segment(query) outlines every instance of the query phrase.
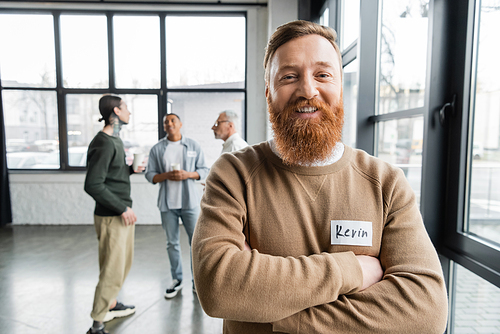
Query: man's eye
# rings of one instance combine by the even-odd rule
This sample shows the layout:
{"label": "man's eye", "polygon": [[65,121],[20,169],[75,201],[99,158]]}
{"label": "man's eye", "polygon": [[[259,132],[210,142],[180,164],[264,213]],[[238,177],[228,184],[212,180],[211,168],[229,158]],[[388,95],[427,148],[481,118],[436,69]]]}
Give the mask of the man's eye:
{"label": "man's eye", "polygon": [[294,76],[292,75],[287,75],[282,78],[284,80],[290,80],[294,78]]}

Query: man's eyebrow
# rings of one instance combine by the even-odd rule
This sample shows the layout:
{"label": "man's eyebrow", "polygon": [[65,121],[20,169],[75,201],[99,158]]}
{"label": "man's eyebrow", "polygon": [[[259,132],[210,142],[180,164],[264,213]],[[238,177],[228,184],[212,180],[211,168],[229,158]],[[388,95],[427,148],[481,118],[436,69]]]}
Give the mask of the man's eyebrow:
{"label": "man's eyebrow", "polygon": [[[299,67],[299,65],[292,63],[288,64],[284,64],[282,65],[278,68],[278,72],[282,71],[291,70],[295,69],[295,68]],[[326,61],[317,61],[314,65],[322,67],[328,67],[333,68],[334,66],[332,62]]]}
{"label": "man's eyebrow", "polygon": [[334,66],[331,62],[327,61],[319,61],[314,64],[317,65],[325,67],[334,67]]}
{"label": "man's eyebrow", "polygon": [[283,64],[285,65],[281,65],[278,69],[278,71],[283,71],[290,70],[294,69],[298,67],[298,65],[294,64]]}

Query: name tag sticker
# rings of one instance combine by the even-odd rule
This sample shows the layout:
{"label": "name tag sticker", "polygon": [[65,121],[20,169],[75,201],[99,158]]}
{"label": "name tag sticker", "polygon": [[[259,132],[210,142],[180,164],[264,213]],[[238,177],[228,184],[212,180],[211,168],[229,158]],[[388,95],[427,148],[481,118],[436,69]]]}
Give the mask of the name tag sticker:
{"label": "name tag sticker", "polygon": [[361,221],[339,220],[331,220],[331,245],[341,245],[364,246],[372,246],[372,238],[373,234],[372,229],[372,222]]}
{"label": "name tag sticker", "polygon": [[196,151],[187,151],[187,157],[195,157],[197,156]]}

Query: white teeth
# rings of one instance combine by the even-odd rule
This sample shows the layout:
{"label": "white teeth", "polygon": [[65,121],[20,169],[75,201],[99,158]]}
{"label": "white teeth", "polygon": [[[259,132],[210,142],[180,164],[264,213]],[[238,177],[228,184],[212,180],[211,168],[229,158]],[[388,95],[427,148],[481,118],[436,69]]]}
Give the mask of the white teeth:
{"label": "white teeth", "polygon": [[302,113],[312,113],[318,110],[316,109],[318,108],[310,107],[303,107],[299,109],[298,108],[297,112]]}

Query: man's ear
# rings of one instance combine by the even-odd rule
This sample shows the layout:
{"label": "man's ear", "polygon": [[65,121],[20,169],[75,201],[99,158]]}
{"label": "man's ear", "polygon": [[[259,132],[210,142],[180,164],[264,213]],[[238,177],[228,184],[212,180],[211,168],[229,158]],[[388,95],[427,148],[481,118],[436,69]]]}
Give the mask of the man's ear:
{"label": "man's ear", "polygon": [[121,111],[119,107],[114,107],[113,109],[114,113],[118,116],[120,116]]}
{"label": "man's ear", "polygon": [[268,98],[269,90],[268,84],[266,82],[265,89],[265,94],[266,98]]}

